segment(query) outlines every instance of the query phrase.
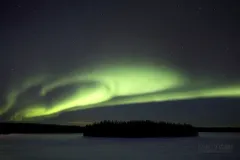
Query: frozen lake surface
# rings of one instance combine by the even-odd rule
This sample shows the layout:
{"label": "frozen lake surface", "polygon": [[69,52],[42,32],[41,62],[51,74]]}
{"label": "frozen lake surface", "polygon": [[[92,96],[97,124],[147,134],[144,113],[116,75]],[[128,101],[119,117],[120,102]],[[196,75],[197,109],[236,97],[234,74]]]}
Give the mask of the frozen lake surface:
{"label": "frozen lake surface", "polygon": [[51,135],[22,135],[18,134],[8,135],[0,135],[0,160],[222,160],[233,160],[240,159],[240,133],[200,133],[200,137],[186,138],[151,138],[135,139],[113,138],[84,138],[81,134]]}

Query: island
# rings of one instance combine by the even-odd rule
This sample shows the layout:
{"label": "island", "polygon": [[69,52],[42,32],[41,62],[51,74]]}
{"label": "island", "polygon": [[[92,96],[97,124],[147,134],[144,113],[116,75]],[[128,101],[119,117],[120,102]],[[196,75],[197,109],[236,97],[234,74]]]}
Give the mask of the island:
{"label": "island", "polygon": [[198,136],[198,132],[197,128],[193,127],[192,125],[186,124],[179,124],[164,122],[156,122],[147,120],[145,121],[104,121],[95,123],[88,125],[86,125],[83,132],[83,136],[88,137],[114,137],[131,138],[164,137],[189,137]]}

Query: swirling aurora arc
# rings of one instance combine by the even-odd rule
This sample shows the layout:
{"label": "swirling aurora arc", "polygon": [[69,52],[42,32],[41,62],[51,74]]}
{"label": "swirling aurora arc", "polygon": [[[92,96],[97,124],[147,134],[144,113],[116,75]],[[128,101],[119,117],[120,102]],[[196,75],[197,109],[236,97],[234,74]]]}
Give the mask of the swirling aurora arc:
{"label": "swirling aurora arc", "polygon": [[[41,86],[37,94],[41,101],[37,100],[33,97],[26,97],[35,103],[27,104],[26,106],[20,107],[10,116],[10,119],[19,121],[30,118],[50,116],[59,114],[59,113],[71,110],[78,110],[97,107],[110,106],[125,104],[168,101],[189,99],[202,98],[225,97],[240,97],[240,83],[222,84],[212,86],[208,84],[205,86],[205,79],[190,80],[189,76],[175,68],[163,65],[159,66],[148,64],[143,64],[139,65],[104,65],[93,70],[79,70],[63,76],[56,76],[53,74],[47,74],[34,77],[27,77],[22,84],[15,85],[15,88],[10,88],[6,95],[6,104],[0,108],[0,116],[12,110],[16,106],[21,104],[18,97],[29,89],[35,86]],[[60,88],[69,87],[67,86],[74,85],[74,92],[66,92],[61,96],[56,97],[56,96],[51,97],[51,93]],[[210,78],[211,83],[214,78],[215,77]]]}

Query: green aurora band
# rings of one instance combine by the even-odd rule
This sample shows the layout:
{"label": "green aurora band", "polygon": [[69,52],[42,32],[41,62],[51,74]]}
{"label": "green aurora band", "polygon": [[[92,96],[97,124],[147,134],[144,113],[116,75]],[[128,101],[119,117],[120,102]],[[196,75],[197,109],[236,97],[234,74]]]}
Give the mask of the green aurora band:
{"label": "green aurora band", "polygon": [[74,93],[66,93],[63,97],[59,98],[53,97],[51,103],[48,103],[36,101],[35,103],[28,106],[20,107],[15,113],[11,115],[10,119],[19,121],[30,118],[50,116],[55,115],[64,111],[77,110],[98,107],[137,103],[156,102],[179,100],[200,98],[223,97],[240,97],[240,83],[232,83],[231,85],[221,84],[209,87],[205,79],[193,81],[184,73],[172,67],[163,66],[158,66],[151,64],[143,64],[139,65],[103,65],[94,70],[82,70],[69,74],[71,75],[57,76],[51,75],[37,76],[33,78],[26,78],[29,79],[17,87],[11,88],[6,96],[6,105],[0,107],[0,116],[18,105],[18,97],[27,90],[32,87],[40,85],[39,97],[43,98],[58,88],[74,84],[80,84],[79,87],[75,87]]}

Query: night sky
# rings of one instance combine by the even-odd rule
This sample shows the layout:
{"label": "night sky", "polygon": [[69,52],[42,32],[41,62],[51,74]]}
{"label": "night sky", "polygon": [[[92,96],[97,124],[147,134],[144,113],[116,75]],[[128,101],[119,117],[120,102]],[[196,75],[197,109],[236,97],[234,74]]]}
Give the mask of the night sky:
{"label": "night sky", "polygon": [[0,57],[0,121],[28,121],[63,124],[79,124],[106,119],[121,120],[144,119],[191,123],[198,126],[240,126],[240,120],[240,46],[240,2],[236,0],[215,1],[209,0],[154,0],[139,1],[131,0],[37,0],[2,0],[0,4]]}

